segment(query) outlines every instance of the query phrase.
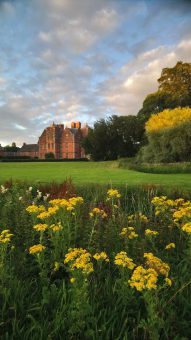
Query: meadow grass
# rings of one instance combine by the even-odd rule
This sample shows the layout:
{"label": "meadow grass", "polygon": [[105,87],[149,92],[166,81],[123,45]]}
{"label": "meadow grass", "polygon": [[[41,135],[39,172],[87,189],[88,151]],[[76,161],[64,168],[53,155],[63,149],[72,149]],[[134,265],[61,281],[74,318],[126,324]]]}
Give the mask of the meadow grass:
{"label": "meadow grass", "polygon": [[0,163],[0,184],[9,179],[18,180],[26,180],[32,183],[44,182],[48,183],[53,181],[58,182],[62,182],[67,178],[71,178],[75,185],[92,184],[98,184],[123,185],[125,184],[133,186],[142,185],[158,185],[166,187],[174,187],[191,188],[191,174],[155,174],[145,173],[118,167],[119,165],[117,161],[112,161],[110,162],[78,162],[54,163],[50,162],[26,163],[23,162],[19,163],[15,162],[7,163]]}
{"label": "meadow grass", "polygon": [[[29,188],[25,183],[10,183],[0,187],[0,301],[1,305],[0,318],[0,338],[7,339],[45,340],[49,339],[90,340],[104,339],[129,340],[190,339],[191,283],[190,277],[191,231],[191,201],[176,200],[177,194],[169,200],[166,196],[152,198],[159,194],[158,189],[149,187],[131,189],[123,186],[123,192],[112,189],[108,190],[106,186],[83,186],[76,188],[70,181],[61,184],[35,185]],[[142,281],[142,275],[149,275]]]}

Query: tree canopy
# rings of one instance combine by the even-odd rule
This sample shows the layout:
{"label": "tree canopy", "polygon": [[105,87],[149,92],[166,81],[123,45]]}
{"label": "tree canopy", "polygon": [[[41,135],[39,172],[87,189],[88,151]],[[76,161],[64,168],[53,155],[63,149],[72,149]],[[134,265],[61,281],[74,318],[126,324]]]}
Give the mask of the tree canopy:
{"label": "tree canopy", "polygon": [[142,109],[138,113],[138,117],[143,121],[147,121],[151,115],[162,111],[167,108],[184,107],[191,107],[191,63],[184,63],[180,60],[174,67],[170,68],[165,68],[162,70],[161,77],[158,79],[159,85],[158,91],[154,93],[148,95],[144,100]]}
{"label": "tree canopy", "polygon": [[94,124],[94,128],[90,130],[88,136],[83,140],[82,144],[87,154],[90,154],[94,160],[109,160],[116,159],[120,157],[130,157],[135,155],[137,151],[140,147],[144,130],[143,126],[136,116],[119,116],[113,115],[107,119],[103,119],[99,120]]}

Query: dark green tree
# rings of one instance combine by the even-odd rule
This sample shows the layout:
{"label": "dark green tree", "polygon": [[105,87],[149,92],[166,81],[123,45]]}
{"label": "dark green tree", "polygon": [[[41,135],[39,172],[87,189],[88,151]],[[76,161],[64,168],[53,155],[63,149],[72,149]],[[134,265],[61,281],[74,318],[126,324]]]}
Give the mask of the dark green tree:
{"label": "dark green tree", "polygon": [[55,159],[54,153],[52,152],[47,153],[45,155],[45,159]]}
{"label": "dark green tree", "polygon": [[90,130],[88,136],[83,140],[82,144],[87,154],[91,155],[92,159],[97,160],[111,160],[116,159],[120,157],[130,157],[134,156],[137,151],[141,146],[143,137],[144,127],[141,121],[135,116],[118,116],[114,115],[105,120],[101,119],[94,124],[94,128]]}
{"label": "dark green tree", "polygon": [[144,100],[142,109],[138,112],[138,116],[141,121],[145,122],[149,119],[151,115],[162,111],[167,108],[184,107],[191,107],[191,63],[184,63],[180,60],[174,67],[170,68],[165,68],[162,70],[161,77],[158,79],[159,85],[158,91],[154,93],[148,95]]}
{"label": "dark green tree", "polygon": [[11,146],[9,145],[5,146],[4,149],[6,151],[13,152],[17,152],[19,149],[19,147],[17,147],[15,142],[13,142]]}

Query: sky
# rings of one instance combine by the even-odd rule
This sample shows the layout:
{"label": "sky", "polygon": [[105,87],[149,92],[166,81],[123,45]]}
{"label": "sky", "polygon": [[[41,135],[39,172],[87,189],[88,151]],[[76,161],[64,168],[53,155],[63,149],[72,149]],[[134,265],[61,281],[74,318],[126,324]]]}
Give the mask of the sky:
{"label": "sky", "polygon": [[191,62],[191,0],[78,0],[0,0],[0,142],[2,146],[15,142],[20,146],[24,143],[36,143],[44,128],[55,122],[70,126],[70,121],[79,121],[92,125],[96,120],[114,115],[136,115],[141,108],[143,101],[148,94],[156,91],[158,87],[157,81],[164,67],[173,67],[180,59],[184,62]]}

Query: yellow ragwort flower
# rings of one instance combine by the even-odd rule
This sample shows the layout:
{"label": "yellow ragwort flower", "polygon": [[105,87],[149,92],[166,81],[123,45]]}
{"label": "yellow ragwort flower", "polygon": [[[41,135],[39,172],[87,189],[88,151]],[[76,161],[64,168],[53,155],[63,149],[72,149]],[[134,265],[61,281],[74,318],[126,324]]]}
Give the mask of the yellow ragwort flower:
{"label": "yellow ragwort flower", "polygon": [[124,251],[120,251],[122,252],[117,253],[115,257],[114,263],[118,266],[120,266],[124,268],[127,268],[131,270],[135,268],[133,267],[137,266],[134,264],[132,259],[128,257],[126,252]]}
{"label": "yellow ragwort flower", "polygon": [[39,213],[45,211],[45,207],[42,205],[38,206],[33,204],[33,205],[28,206],[26,209],[26,211],[30,213],[31,214],[35,213]]}
{"label": "yellow ragwort flower", "polygon": [[129,281],[128,281],[130,286],[133,288],[136,288],[138,291],[156,289],[157,287],[157,283],[158,275],[155,269],[150,268],[146,269],[144,267],[140,266],[139,266],[137,267],[136,267]]}
{"label": "yellow ragwort flower", "polygon": [[98,261],[103,261],[104,259],[105,262],[109,262],[109,259],[106,253],[104,252],[99,252],[101,253],[97,253],[93,255],[93,259],[94,258]]}
{"label": "yellow ragwort flower", "polygon": [[4,244],[9,243],[11,238],[13,235],[14,234],[11,234],[9,229],[5,229],[7,230],[3,230],[0,234],[0,243]]}
{"label": "yellow ragwort flower", "polygon": [[41,244],[36,244],[38,245],[31,246],[29,249],[29,253],[32,254],[36,254],[40,253],[47,248]]}
{"label": "yellow ragwort flower", "polygon": [[42,232],[40,231],[44,232],[46,229],[47,231],[48,225],[46,224],[38,224],[34,226],[33,225],[33,229],[35,229],[37,231]]}
{"label": "yellow ragwort flower", "polygon": [[148,236],[155,236],[159,234],[158,232],[150,229],[146,229],[145,231],[145,235]]}
{"label": "yellow ragwort flower", "polygon": [[184,224],[181,229],[185,232],[189,234],[191,234],[191,222],[187,222],[189,223]]}
{"label": "yellow ragwort flower", "polygon": [[157,273],[166,277],[168,277],[168,276],[170,269],[169,265],[166,263],[162,261],[162,260],[155,256],[151,253],[144,253],[144,258],[146,258],[146,265],[150,268],[154,269]]}
{"label": "yellow ragwort flower", "polygon": [[168,250],[174,248],[175,248],[175,243],[168,243],[170,244],[166,245],[165,249]]}
{"label": "yellow ragwort flower", "polygon": [[82,248],[70,248],[65,256],[65,260],[64,261],[65,264],[69,264],[70,270],[79,269],[85,274],[91,274],[89,273],[93,272],[93,264],[91,261],[91,254],[86,250]]}
{"label": "yellow ragwort flower", "polygon": [[116,198],[120,198],[121,196],[121,195],[117,189],[109,189],[107,192],[108,199]]}

